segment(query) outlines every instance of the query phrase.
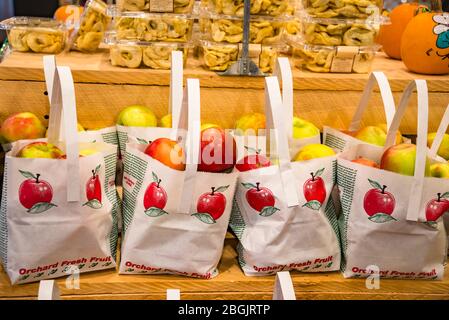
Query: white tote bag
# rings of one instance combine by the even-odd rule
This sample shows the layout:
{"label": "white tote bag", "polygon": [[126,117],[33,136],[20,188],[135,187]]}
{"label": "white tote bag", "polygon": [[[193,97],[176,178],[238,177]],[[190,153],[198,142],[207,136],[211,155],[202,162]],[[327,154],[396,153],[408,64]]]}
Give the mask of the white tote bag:
{"label": "white tote bag", "polygon": [[[106,269],[115,267],[117,236],[117,211],[118,207],[115,184],[115,171],[117,148],[109,144],[101,143],[78,143],[76,107],[74,89],[71,73],[69,67],[58,67],[55,74],[50,115],[48,142],[55,144],[66,153],[66,159],[24,158],[14,157],[22,147],[32,142],[45,140],[22,140],[14,143],[11,151],[6,154],[4,179],[0,215],[0,251],[4,267],[12,284],[30,282],[77,273]],[[87,148],[92,149],[98,152],[88,156],[79,157],[79,150]],[[60,140],[62,127],[64,131],[64,141]],[[63,109],[65,114],[63,127],[61,123]]]}
{"label": "white tote bag", "polygon": [[287,134],[283,121],[282,110],[283,106],[277,77],[266,77],[265,82],[267,128],[275,129],[276,134],[270,138],[275,141],[271,150],[271,159],[279,164],[240,173],[230,225],[239,240],[238,248],[240,265],[246,275],[268,275],[284,270],[295,270],[309,272],[334,271],[340,269],[340,252],[337,221],[333,201],[330,201],[330,193],[334,185],[336,170],[336,156],[321,158],[300,162],[290,162],[290,153]]}
{"label": "white tote bag", "polygon": [[[195,79],[187,79],[187,92],[184,96],[184,102],[180,111],[177,137],[181,137],[182,129],[188,129],[189,135],[187,139],[182,139],[187,160],[185,171],[175,170],[146,155],[143,151],[147,145],[127,143],[124,159],[124,233],[121,254],[120,273],[157,274],[169,273],[207,279],[218,275],[217,266],[221,257],[225,237],[229,220],[237,177],[236,173],[215,173],[197,172],[200,143],[200,114],[199,81]],[[157,206],[152,204],[152,191],[156,188],[163,199]],[[204,205],[209,206],[206,210]]]}
{"label": "white tote bag", "polygon": [[385,149],[394,144],[395,134],[406,109],[411,94],[416,87],[418,100],[418,120],[415,168],[414,176],[408,176],[351,162],[355,157],[361,156],[379,162],[385,148],[366,145],[359,145],[350,149],[338,156],[337,182],[341,193],[342,214],[339,218],[342,245],[345,261],[341,266],[345,277],[366,277],[375,272],[381,277],[404,279],[443,279],[447,240],[442,218],[436,219],[435,210],[440,210],[440,195],[443,199],[449,196],[449,180],[424,176],[426,159],[429,155],[426,143],[428,120],[428,98],[426,81],[416,79],[406,87],[388,133]]}
{"label": "white tote bag", "polygon": [[[368,105],[371,95],[377,82],[380,91],[385,113],[387,125],[388,129],[395,114],[395,105],[393,95],[388,80],[383,72],[376,71],[371,73],[354,116],[347,131],[354,132],[360,129],[360,125],[364,111]],[[362,144],[369,144],[337,129],[325,126],[323,128],[323,138],[324,144],[332,148],[337,151],[342,152],[355,145]]]}

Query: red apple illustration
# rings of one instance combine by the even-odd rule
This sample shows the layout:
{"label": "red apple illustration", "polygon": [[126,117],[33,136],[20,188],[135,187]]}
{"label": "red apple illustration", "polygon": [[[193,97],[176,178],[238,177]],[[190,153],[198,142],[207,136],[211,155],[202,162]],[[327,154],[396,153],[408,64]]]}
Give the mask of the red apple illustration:
{"label": "red apple illustration", "polygon": [[204,223],[211,224],[215,223],[223,214],[226,206],[226,198],[222,192],[226,191],[228,189],[229,185],[225,186],[222,186],[218,188],[211,187],[211,192],[203,193],[199,198],[197,204],[197,213],[191,214]]}
{"label": "red apple illustration", "polygon": [[322,178],[320,177],[324,171],[324,168],[318,170],[314,173],[310,173],[312,177],[306,181],[303,186],[303,190],[304,196],[307,202],[302,207],[307,207],[313,210],[319,210],[326,198],[326,191],[324,182]]}
{"label": "red apple illustration", "polygon": [[53,190],[51,186],[48,182],[43,180],[39,180],[41,174],[34,174],[30,172],[26,171],[18,170],[27,180],[22,182],[19,188],[19,200],[22,205],[26,208],[28,213],[38,214],[48,210],[49,209],[57,206],[51,202],[53,195]]}
{"label": "red apple illustration", "polygon": [[436,220],[440,218],[445,212],[449,211],[449,200],[446,199],[449,198],[449,192],[447,192],[442,195],[441,193],[437,193],[437,198],[435,199],[430,200],[427,204],[426,209],[426,218],[428,222],[436,222]]}
{"label": "red apple illustration", "polygon": [[100,209],[102,206],[102,195],[100,179],[98,173],[101,167],[101,164],[94,168],[96,169],[91,171],[92,173],[92,177],[90,177],[86,184],[86,197],[88,201],[87,202],[82,205],[84,206],[88,206],[94,209]]}
{"label": "red apple illustration", "polygon": [[377,223],[382,223],[393,220],[398,221],[393,217],[391,215],[395,208],[395,197],[389,192],[384,191],[388,187],[384,185],[383,186],[374,180],[368,179],[369,183],[374,187],[365,194],[363,207],[365,211],[369,217],[369,221],[370,220]]}
{"label": "red apple illustration", "polygon": [[246,197],[248,204],[262,216],[266,217],[270,216],[280,209],[275,207],[275,198],[271,190],[265,187],[260,187],[260,183],[258,181],[255,185],[251,183],[241,183],[246,189],[250,189],[246,193]]}
{"label": "red apple illustration", "polygon": [[156,217],[160,216],[164,214],[169,214],[163,210],[167,202],[168,197],[166,192],[161,186],[161,179],[159,179],[155,172],[152,172],[153,181],[147,188],[144,194],[143,202],[145,210],[145,214],[151,217]]}

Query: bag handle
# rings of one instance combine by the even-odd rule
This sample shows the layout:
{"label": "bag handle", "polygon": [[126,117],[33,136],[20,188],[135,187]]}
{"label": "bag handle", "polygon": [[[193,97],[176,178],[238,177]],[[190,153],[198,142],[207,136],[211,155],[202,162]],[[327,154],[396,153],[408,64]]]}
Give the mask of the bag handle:
{"label": "bag handle", "polygon": [[397,131],[405,113],[406,108],[410,99],[411,95],[416,88],[417,92],[417,105],[418,103],[417,128],[416,156],[413,182],[410,187],[410,198],[408,204],[408,208],[406,221],[426,221],[425,213],[420,211],[421,199],[424,183],[426,159],[427,157],[427,142],[428,120],[428,90],[426,80],[412,80],[403,91],[399,105],[388,132],[384,151],[388,148],[394,145]]}
{"label": "bag handle", "polygon": [[359,129],[363,113],[368,105],[368,103],[375,85],[376,81],[380,90],[381,95],[383,103],[385,113],[387,125],[387,130],[390,126],[393,118],[395,114],[395,105],[393,96],[390,85],[387,78],[384,73],[379,71],[376,71],[371,73],[369,77],[360,101],[349,127],[349,131],[355,131]]}
{"label": "bag handle", "polygon": [[429,152],[429,157],[434,158],[436,157],[439,148],[443,140],[444,135],[449,125],[449,104],[448,104],[435,136]]}
{"label": "bag handle", "polygon": [[[67,202],[74,202],[80,201],[79,154],[78,138],[77,129],[77,119],[75,93],[72,75],[69,67],[56,67],[53,79],[52,93],[50,107],[48,134],[48,142],[54,144],[58,144],[61,130],[64,130],[64,137],[67,159],[65,160],[67,173]],[[65,116],[63,119],[63,113]]]}
{"label": "bag handle", "polygon": [[[185,144],[186,166],[184,180],[180,188],[180,202],[178,206],[178,212],[180,213],[189,214],[195,187],[195,175],[196,177],[200,148],[201,131],[200,116],[200,85],[198,79],[187,79],[187,85],[185,90],[177,126],[178,131],[183,128],[188,130],[187,138]],[[186,116],[186,111],[188,115]]]}
{"label": "bag handle", "polygon": [[293,123],[294,105],[294,101],[293,80],[291,68],[288,57],[280,57],[276,59],[276,64],[274,74],[282,84],[282,98],[284,119],[286,124],[286,132],[289,138],[293,138]]}
{"label": "bag handle", "polygon": [[294,173],[291,166],[288,139],[285,127],[283,124],[284,118],[282,117],[283,111],[283,106],[278,79],[274,76],[265,78],[265,109],[267,124],[267,130],[270,130],[270,158],[274,160],[273,148],[279,160],[279,167],[283,189],[288,207],[298,206],[299,204],[298,196],[296,190],[297,187]]}
{"label": "bag handle", "polygon": [[172,117],[172,128],[176,130],[179,123],[179,116],[180,110],[182,106],[183,94],[183,51],[171,51],[171,61],[170,84],[169,109],[169,114],[171,111]]}

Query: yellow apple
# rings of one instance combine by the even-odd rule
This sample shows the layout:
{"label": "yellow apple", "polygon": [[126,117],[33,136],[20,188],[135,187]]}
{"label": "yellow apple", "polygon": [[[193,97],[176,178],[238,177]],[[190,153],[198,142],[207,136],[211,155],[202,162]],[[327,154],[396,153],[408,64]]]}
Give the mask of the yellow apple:
{"label": "yellow apple", "polygon": [[[449,160],[449,136],[448,134],[444,134],[442,141],[438,150],[437,154],[447,160]],[[430,148],[435,138],[436,132],[432,132],[434,133],[429,133],[427,137],[427,144],[429,148]]]}
{"label": "yellow apple", "polygon": [[318,158],[331,156],[336,154],[335,153],[333,149],[325,145],[321,144],[311,144],[304,146],[295,156],[293,160],[294,161],[303,161]]}
{"label": "yellow apple", "polygon": [[30,112],[22,112],[11,115],[5,119],[1,127],[0,132],[2,136],[7,142],[11,142],[24,139],[34,139],[43,138],[45,134],[45,128],[39,118],[34,114]]}
{"label": "yellow apple", "polygon": [[[392,146],[386,150],[383,154],[381,159],[380,168],[386,170],[410,176],[414,175],[415,166],[416,150],[416,145],[407,143]],[[427,159],[425,169],[425,175],[430,177],[430,164],[429,159]]]}
{"label": "yellow apple", "polygon": [[206,124],[202,124],[201,127],[201,131],[202,131],[209,128],[222,128],[218,125],[213,123],[204,123]]}
{"label": "yellow apple", "polygon": [[264,114],[260,113],[250,113],[252,114],[247,114],[239,118],[236,123],[235,126],[236,131],[241,134],[254,135],[258,135],[258,131],[266,128],[266,119]]}
{"label": "yellow apple", "polygon": [[293,138],[298,139],[312,137],[320,134],[319,130],[315,125],[310,122],[305,120],[298,117],[293,117]]}
{"label": "yellow apple", "polygon": [[[403,138],[401,132],[398,130],[396,133],[396,137],[395,144],[399,144],[403,142]],[[379,123],[381,124],[377,124],[376,126],[384,131],[385,135],[386,134],[388,133],[387,126],[385,123]]]}
{"label": "yellow apple", "polygon": [[432,177],[443,178],[449,178],[449,163],[435,163],[431,165],[430,166],[430,174]]}
{"label": "yellow apple", "polygon": [[368,126],[361,129],[355,134],[355,138],[371,144],[380,146],[384,146],[386,141],[386,133],[380,128],[376,126]]}
{"label": "yellow apple", "polygon": [[[79,123],[77,123],[77,130],[78,132],[82,132],[85,131],[84,127]],[[45,133],[45,137],[48,137],[48,128]]]}
{"label": "yellow apple", "polygon": [[63,153],[58,147],[52,144],[45,142],[34,142],[25,146],[21,149],[17,155],[17,157],[24,158],[52,158],[56,159],[62,157]]}
{"label": "yellow apple", "polygon": [[133,105],[125,108],[121,111],[119,115],[117,120],[117,124],[125,126],[142,127],[156,127],[158,122],[156,117],[152,111],[148,108],[144,106],[137,105]]}
{"label": "yellow apple", "polygon": [[170,113],[165,115],[160,119],[159,126],[165,128],[171,128],[172,126],[172,114]]}

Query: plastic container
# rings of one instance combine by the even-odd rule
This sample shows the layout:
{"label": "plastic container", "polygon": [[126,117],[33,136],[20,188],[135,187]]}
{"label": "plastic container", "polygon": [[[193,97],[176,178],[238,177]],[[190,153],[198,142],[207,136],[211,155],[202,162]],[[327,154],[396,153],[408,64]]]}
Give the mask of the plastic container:
{"label": "plastic container", "polygon": [[372,62],[379,47],[378,45],[370,46],[315,46],[297,42],[295,43],[289,42],[292,48],[292,58],[295,66],[302,69],[314,72],[335,73],[370,73]]}
{"label": "plastic container", "polygon": [[[200,41],[202,60],[203,58],[203,63],[206,69],[213,71],[226,71],[231,65],[237,61],[241,54],[241,44],[220,43],[207,41],[207,40]],[[263,73],[272,74],[277,58],[282,50],[285,49],[285,45],[258,45],[254,44],[250,45],[249,52],[250,57],[258,66]]]}
{"label": "plastic container", "polygon": [[156,13],[192,13],[193,8],[194,6],[195,0],[117,0],[117,6],[119,10],[123,12],[128,11],[140,11]]}
{"label": "plastic container", "polygon": [[184,66],[186,63],[189,50],[193,45],[186,43],[149,42],[118,41],[110,45],[110,60],[112,65],[128,68],[140,68],[138,67],[156,69],[169,70],[171,66],[171,52],[175,50],[183,51]]}
{"label": "plastic container", "polygon": [[8,41],[12,48],[14,50],[22,52],[31,52],[51,54],[56,54],[61,52],[66,47],[68,35],[68,32],[64,24],[53,19],[33,17],[13,17],[0,22],[0,30],[6,30]]}
{"label": "plastic container", "polygon": [[[294,14],[296,7],[296,0],[255,0],[251,2],[250,13],[253,15],[289,16]],[[243,17],[244,9],[244,0],[202,0],[202,6],[211,12],[218,14],[233,15]]]}
{"label": "plastic container", "polygon": [[124,12],[114,18],[114,31],[118,40],[124,40],[145,41],[149,42],[153,41],[176,42],[186,42],[190,41],[195,17],[193,15],[175,14],[159,14],[136,12]]}
{"label": "plastic container", "polygon": [[111,19],[107,14],[107,4],[101,0],[88,0],[85,6],[81,17],[79,26],[76,26],[74,31],[70,38],[70,47],[72,49],[84,52],[93,52],[97,50],[104,37],[105,32],[107,29]]}
{"label": "plastic container", "polygon": [[320,18],[338,18],[361,19],[365,19],[372,16],[380,16],[383,6],[383,0],[302,0],[303,9],[310,16]]}
{"label": "plastic container", "polygon": [[[200,19],[200,29],[202,33],[201,38],[215,42],[240,43],[243,41],[243,22],[242,18],[234,16],[210,14],[205,14],[203,13]],[[282,42],[282,35],[285,24],[285,19],[269,17],[255,16],[257,17],[251,17],[250,24],[250,43],[259,44],[277,44]]]}

